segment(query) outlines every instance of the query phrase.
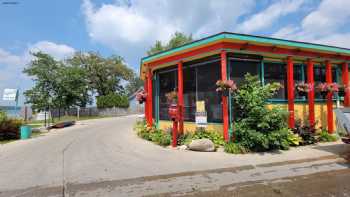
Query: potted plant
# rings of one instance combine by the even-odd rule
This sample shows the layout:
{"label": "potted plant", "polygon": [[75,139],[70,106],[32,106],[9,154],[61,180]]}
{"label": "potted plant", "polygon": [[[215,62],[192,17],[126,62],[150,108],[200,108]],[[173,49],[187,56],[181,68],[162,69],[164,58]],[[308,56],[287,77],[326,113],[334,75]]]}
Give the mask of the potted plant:
{"label": "potted plant", "polygon": [[177,91],[173,91],[166,93],[166,95],[165,95],[169,104],[171,105],[172,104],[177,104],[178,96]]}
{"label": "potted plant", "polygon": [[216,90],[220,95],[227,96],[231,93],[232,93],[237,90],[237,88],[236,83],[232,80],[218,80],[216,83],[217,88],[216,89]]}
{"label": "potted plant", "polygon": [[318,84],[318,85],[316,89],[320,92],[323,97],[324,99],[328,93],[334,93],[339,91],[339,87],[337,83],[329,83],[331,84],[325,83],[322,83]]}
{"label": "potted plant", "polygon": [[308,93],[309,92],[311,91],[313,87],[312,88],[312,84],[308,83],[301,82],[301,83],[296,84],[296,86],[295,87],[299,96],[305,97]]}
{"label": "potted plant", "polygon": [[143,90],[139,91],[136,95],[136,100],[141,104],[145,102],[147,98],[147,94],[146,91]]}

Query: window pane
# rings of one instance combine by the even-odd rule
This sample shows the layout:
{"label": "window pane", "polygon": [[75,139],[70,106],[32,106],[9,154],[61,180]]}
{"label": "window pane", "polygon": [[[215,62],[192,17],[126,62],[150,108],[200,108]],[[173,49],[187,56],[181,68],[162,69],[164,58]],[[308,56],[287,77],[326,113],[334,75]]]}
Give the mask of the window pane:
{"label": "window pane", "polygon": [[250,61],[246,61],[230,60],[230,78],[235,81],[238,86],[244,81],[244,76],[248,73],[250,73],[252,75],[258,75],[258,70],[261,63],[260,62]]}
{"label": "window pane", "polygon": [[[303,66],[304,65],[296,64],[298,65],[294,65],[293,68],[294,84],[296,84],[301,83],[306,81],[303,78],[303,70],[305,75],[305,70]],[[294,90],[294,94],[296,99],[303,99],[303,97],[298,95],[296,88]]]}
{"label": "window pane", "polygon": [[274,96],[273,98],[280,99],[287,99],[287,87],[286,70],[286,66],[285,64],[277,63],[264,63],[264,77],[265,83],[269,83],[276,82],[280,83],[282,86],[279,90]]}
{"label": "window pane", "polygon": [[196,103],[196,68],[194,67],[186,67],[188,68],[184,68],[183,72],[184,84],[184,120],[187,121],[195,121]]}
{"label": "window pane", "polygon": [[168,111],[169,104],[168,104],[166,96],[165,96],[167,93],[175,90],[177,86],[177,70],[175,70],[171,71],[162,73],[159,73],[159,119],[162,120],[169,120]]}
{"label": "window pane", "polygon": [[[325,83],[326,81],[326,71],[325,67],[314,67],[314,81],[315,87],[320,83]],[[336,69],[335,67],[332,67],[332,80],[333,82],[337,82]],[[315,98],[319,99],[323,99],[323,98],[319,92],[315,91]]]}
{"label": "window pane", "polygon": [[216,81],[220,79],[221,79],[221,70],[220,61],[216,61],[218,62],[215,62],[200,66],[197,67],[197,100],[200,101],[205,101],[205,110],[206,108],[208,122],[222,122],[222,110],[221,99],[217,93],[216,92]]}

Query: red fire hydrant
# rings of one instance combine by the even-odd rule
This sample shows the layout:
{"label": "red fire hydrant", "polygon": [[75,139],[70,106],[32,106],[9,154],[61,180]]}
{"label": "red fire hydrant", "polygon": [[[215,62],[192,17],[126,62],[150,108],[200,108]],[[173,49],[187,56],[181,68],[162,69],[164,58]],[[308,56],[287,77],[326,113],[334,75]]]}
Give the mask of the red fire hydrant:
{"label": "red fire hydrant", "polygon": [[172,139],[172,147],[176,147],[177,145],[177,141],[178,125],[178,108],[176,104],[171,104],[168,109],[168,113],[170,118],[173,122]]}

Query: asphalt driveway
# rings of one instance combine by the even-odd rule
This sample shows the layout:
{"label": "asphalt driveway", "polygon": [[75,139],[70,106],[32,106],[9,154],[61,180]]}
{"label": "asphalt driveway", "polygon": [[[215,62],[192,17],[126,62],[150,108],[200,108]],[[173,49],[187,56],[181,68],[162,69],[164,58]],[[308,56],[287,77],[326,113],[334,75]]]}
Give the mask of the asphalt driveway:
{"label": "asphalt driveway", "polygon": [[[281,163],[293,160],[309,160],[314,162],[319,158],[334,160],[339,155],[349,151],[349,146],[339,143],[326,144],[319,146],[297,148],[289,151],[259,154],[231,155],[220,152],[212,153],[204,153],[176,150],[169,148],[163,148],[138,138],[132,129],[137,117],[133,116],[84,121],[73,127],[60,130],[56,130],[37,138],[0,145],[0,196],[18,195],[29,196],[38,191],[37,196],[63,196],[70,193],[70,186],[115,181],[170,174],[228,168],[247,166],[268,165],[272,163]],[[343,165],[333,166],[330,170],[344,169]],[[306,175],[309,170],[305,170]],[[83,185],[80,189],[84,190]]]}

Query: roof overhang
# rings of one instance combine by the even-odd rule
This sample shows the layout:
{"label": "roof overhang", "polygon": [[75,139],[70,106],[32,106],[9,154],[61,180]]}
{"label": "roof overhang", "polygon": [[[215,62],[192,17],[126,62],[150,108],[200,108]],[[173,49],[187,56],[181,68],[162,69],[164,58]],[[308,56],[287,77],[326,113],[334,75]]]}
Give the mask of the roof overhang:
{"label": "roof overhang", "polygon": [[235,52],[239,51],[241,53],[255,53],[265,55],[278,56],[282,57],[289,56],[295,57],[301,61],[304,59],[313,59],[317,62],[325,59],[338,62],[350,61],[350,49],[317,44],[302,42],[278,39],[273,38],[231,33],[224,32],[195,41],[176,48],[161,52],[141,59],[140,77],[144,80],[144,75],[149,68],[153,70],[162,67],[173,65],[180,61],[187,61],[219,53],[220,51],[225,50]]}

